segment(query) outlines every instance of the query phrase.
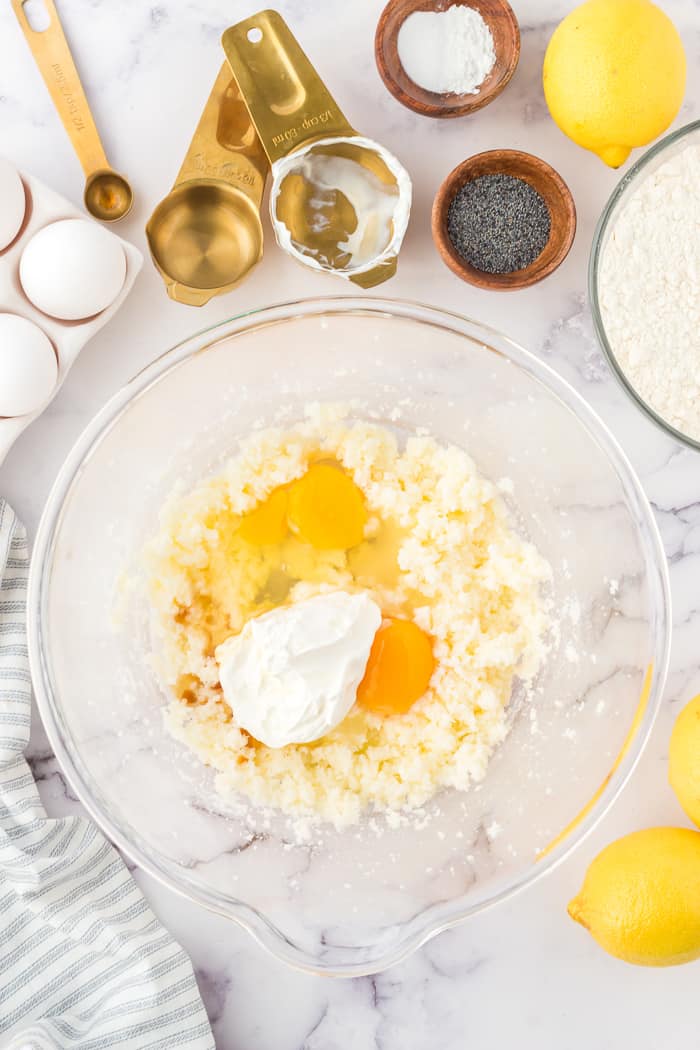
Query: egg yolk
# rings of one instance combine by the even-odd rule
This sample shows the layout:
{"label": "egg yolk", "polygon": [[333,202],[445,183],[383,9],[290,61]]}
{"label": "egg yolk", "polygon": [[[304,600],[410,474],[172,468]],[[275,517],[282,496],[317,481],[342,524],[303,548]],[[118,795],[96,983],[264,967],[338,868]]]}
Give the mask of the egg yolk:
{"label": "egg yolk", "polygon": [[282,543],[287,535],[288,529],[287,519],[288,501],[288,491],[284,486],[274,490],[267,499],[243,517],[238,529],[239,534],[245,541],[259,546],[272,545]]}
{"label": "egg yolk", "polygon": [[426,692],[435,667],[431,637],[413,622],[402,619],[389,618],[384,620],[374,639],[364,677],[358,688],[357,701],[361,707],[374,713],[388,716],[406,713],[417,700]]}
{"label": "egg yolk", "polygon": [[305,475],[291,485],[289,491],[288,522],[291,529],[301,540],[320,550],[346,550],[362,543],[367,516],[363,494],[353,480],[339,468],[329,464],[318,463],[311,466]]}

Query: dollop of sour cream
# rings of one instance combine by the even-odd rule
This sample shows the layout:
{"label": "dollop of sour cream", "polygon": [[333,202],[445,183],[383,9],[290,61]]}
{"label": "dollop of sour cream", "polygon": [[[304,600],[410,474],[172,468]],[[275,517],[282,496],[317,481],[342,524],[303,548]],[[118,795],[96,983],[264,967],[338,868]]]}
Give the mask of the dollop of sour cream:
{"label": "dollop of sour cream", "polygon": [[226,640],[216,651],[222,690],[233,712],[236,724],[268,747],[280,748],[293,743],[307,743],[321,738],[342,721],[354,705],[358,687],[364,676],[373,640],[382,620],[380,608],[367,594],[332,593],[318,595],[289,606],[279,607],[249,621],[240,633]]}
{"label": "dollop of sour cream", "polygon": [[[396,157],[375,141],[359,136],[349,138],[340,136],[317,140],[275,162],[270,205],[275,234],[281,247],[310,268],[329,271],[349,280],[398,254],[408,224],[412,195],[412,184],[407,171]],[[390,173],[391,178],[384,182],[372,169],[372,164],[365,165],[355,156],[344,156],[342,151],[349,146],[361,154],[373,155]],[[301,177],[307,189],[301,197],[295,183]],[[339,196],[350,206],[350,214],[340,205]],[[341,266],[337,253],[348,256]],[[335,146],[339,147],[337,153],[324,152]]]}

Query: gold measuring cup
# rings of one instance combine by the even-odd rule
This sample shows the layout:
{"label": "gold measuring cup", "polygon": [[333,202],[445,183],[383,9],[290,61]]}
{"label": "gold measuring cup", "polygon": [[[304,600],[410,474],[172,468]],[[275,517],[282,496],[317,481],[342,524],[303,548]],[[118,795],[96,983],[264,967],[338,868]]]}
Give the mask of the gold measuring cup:
{"label": "gold measuring cup", "polygon": [[338,274],[367,289],[393,276],[410,211],[412,182],[400,162],[380,144],[359,135],[349,124],[279,13],[266,9],[226,30],[222,39],[224,51],[271,164],[273,179],[270,202],[272,224],[281,247],[307,266]]}
{"label": "gold measuring cup", "polygon": [[268,162],[229,67],[225,61],[218,75],[172,190],[156,208],[145,229],[154,263],[164,279],[169,297],[181,303],[201,307],[215,296],[229,291],[244,278],[263,256],[263,237],[260,209],[268,167]]}
{"label": "gold measuring cup", "polygon": [[24,0],[12,0],[13,9],[64,126],[83,168],[86,178],[84,201],[88,212],[102,222],[111,222],[122,218],[130,211],[133,201],[133,192],[127,180],[110,167],[55,7],[53,0],[42,0],[50,20],[46,30],[36,30],[30,25],[24,7]]}

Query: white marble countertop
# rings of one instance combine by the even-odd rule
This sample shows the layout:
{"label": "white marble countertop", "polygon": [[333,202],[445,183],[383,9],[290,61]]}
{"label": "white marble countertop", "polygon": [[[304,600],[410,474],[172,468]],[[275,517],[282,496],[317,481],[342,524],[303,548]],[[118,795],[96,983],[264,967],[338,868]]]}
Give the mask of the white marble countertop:
{"label": "white marble countertop", "polygon": [[[397,153],[414,178],[414,208],[397,276],[379,294],[422,300],[493,324],[547,360],[579,389],[608,423],[635,464],[655,510],[670,561],[674,603],[674,650],[666,701],[645,755],[615,808],[578,852],[537,885],[434,940],[403,964],[374,978],[339,981],[300,975],[271,959],[235,926],[180,899],[139,872],[135,874],[158,914],[192,956],[220,1049],[293,1050],[460,1048],[469,1045],[484,1050],[510,1045],[577,1050],[626,1046],[649,1050],[671,1045],[700,1048],[697,1011],[698,964],[661,971],[632,968],[609,958],[565,914],[591,856],[616,835],[655,823],[683,823],[666,779],[669,730],[679,705],[700,690],[700,458],[670,442],[631,407],[612,379],[595,344],[585,295],[587,258],[595,221],[619,176],[565,139],[548,117],[540,82],[543,53],[552,28],[570,5],[561,1],[515,0],[522,31],[522,56],[515,77],[501,98],[472,118],[431,122],[403,108],[385,91],[373,63],[373,34],[383,0],[281,0],[278,4],[353,124]],[[147,253],[143,228],[150,211],[172,182],[223,57],[218,42],[223,28],[255,10],[248,0],[123,4],[60,0],[60,9],[110,160],[133,180],[137,204],[118,232]],[[265,261],[241,288],[198,311],[169,302],[149,261],[120,314],[88,345],[50,409],[19,440],[0,469],[0,490],[34,532],[50,486],[66,452],[88,419],[129,376],[175,342],[234,313],[286,299],[344,291],[340,282],[307,271],[274,249],[268,224]],[[526,148],[552,163],[569,183],[578,207],[579,229],[571,255],[555,275],[534,289],[508,294],[482,292],[462,283],[440,263],[430,238],[429,216],[433,195],[446,172],[471,153],[498,147]],[[78,204],[83,191],[79,167],[8,6],[0,10],[0,151]],[[664,6],[682,31],[689,60],[688,90],[678,125],[700,116],[700,4],[695,0],[665,0]],[[50,813],[80,812],[35,720],[31,760]]]}

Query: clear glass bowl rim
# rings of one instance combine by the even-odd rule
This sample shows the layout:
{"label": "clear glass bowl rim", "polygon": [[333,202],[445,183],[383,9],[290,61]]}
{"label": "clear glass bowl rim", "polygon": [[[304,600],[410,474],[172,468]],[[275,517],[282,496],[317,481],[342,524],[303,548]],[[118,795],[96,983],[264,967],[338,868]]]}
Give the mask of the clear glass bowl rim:
{"label": "clear glass bowl rim", "polygon": [[[648,739],[662,699],[669,664],[671,637],[671,602],[668,569],[660,534],[644,491],[629,460],[604,423],[577,392],[549,366],[496,330],[455,313],[406,300],[353,296],[335,296],[286,302],[242,313],[203,330],[166,351],[127,382],[90,421],[67,456],[48,497],[35,540],[28,592],[28,633],[30,664],[38,708],[51,746],[74,791],[95,823],[132,861],[172,891],[236,922],[278,959],[299,970],[318,975],[354,977],[376,973],[400,962],[431,938],[535,882],[564,860],[600,822],[630,777]],[[95,799],[88,775],[83,775],[82,762],[63,733],[60,699],[52,684],[46,645],[48,587],[56,537],[60,527],[64,503],[91,450],[116,423],[129,405],[180,363],[231,336],[259,327],[308,317],[340,314],[404,318],[466,336],[511,360],[557,397],[576,417],[605,452],[618,475],[625,481],[648,528],[647,544],[651,546],[656,574],[650,582],[656,625],[650,689],[644,712],[610,776],[551,852],[516,876],[496,894],[477,894],[432,907],[415,916],[401,927],[401,936],[391,948],[363,962],[325,963],[295,944],[255,907],[188,883],[181,870],[163,858],[155,858],[132,841],[113,816]]]}
{"label": "clear glass bowl rim", "polygon": [[662,417],[642,398],[628,379],[608,341],[601,312],[598,285],[600,258],[605,235],[617,209],[629,189],[657,157],[687,136],[700,130],[700,120],[695,120],[675,130],[658,141],[639,158],[625,174],[614,189],[603,210],[595,228],[589,260],[588,275],[589,298],[595,331],[603,353],[615,378],[632,401],[653,423],[674,440],[696,451],[700,451],[700,439],[694,439],[675,428]]}

